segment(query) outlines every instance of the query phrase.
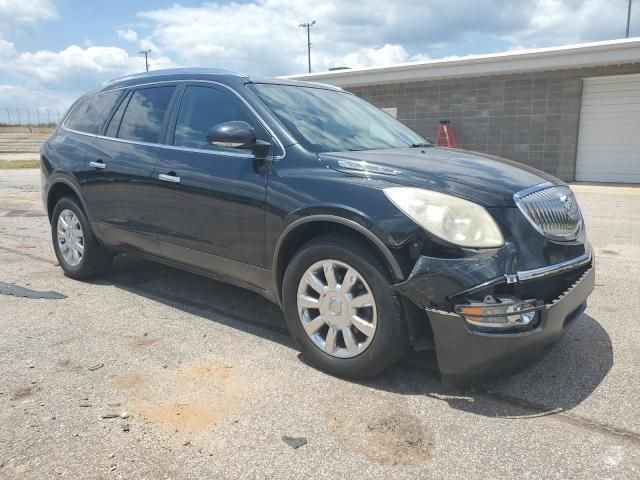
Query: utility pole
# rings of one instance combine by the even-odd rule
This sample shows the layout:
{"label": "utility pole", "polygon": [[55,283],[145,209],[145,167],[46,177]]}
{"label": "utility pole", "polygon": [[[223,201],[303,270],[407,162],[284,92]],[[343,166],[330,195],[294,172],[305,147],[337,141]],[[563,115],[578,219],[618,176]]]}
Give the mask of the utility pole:
{"label": "utility pole", "polygon": [[145,58],[145,63],[146,71],[148,72],[149,70],[148,55],[151,51],[151,49],[145,49],[143,50],[139,50],[139,52],[137,53],[143,54]]}
{"label": "utility pole", "polygon": [[303,23],[298,26],[307,29],[307,35],[308,39],[307,43],[308,57],[308,72],[311,73],[311,61],[310,50],[311,46],[310,37],[310,29],[314,24],[315,26],[316,21],[315,20],[310,23]]}
{"label": "utility pole", "polygon": [[631,12],[632,4],[632,0],[628,0],[628,10],[627,15],[626,30],[626,34],[625,38],[628,38],[629,36],[630,24]]}

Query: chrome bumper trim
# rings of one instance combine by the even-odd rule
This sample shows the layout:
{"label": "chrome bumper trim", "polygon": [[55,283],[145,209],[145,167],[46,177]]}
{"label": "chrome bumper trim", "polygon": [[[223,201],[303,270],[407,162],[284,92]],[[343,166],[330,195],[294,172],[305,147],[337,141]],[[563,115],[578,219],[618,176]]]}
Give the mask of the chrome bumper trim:
{"label": "chrome bumper trim", "polygon": [[552,265],[524,271],[518,271],[516,274],[519,282],[523,282],[557,274],[580,267],[592,261],[593,255],[592,249],[589,245],[586,253],[580,256],[569,260]]}

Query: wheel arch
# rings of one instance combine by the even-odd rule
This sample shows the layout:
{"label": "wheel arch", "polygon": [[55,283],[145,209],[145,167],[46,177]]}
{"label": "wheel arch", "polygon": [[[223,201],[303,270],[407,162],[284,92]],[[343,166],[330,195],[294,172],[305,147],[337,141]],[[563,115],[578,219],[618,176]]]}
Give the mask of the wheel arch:
{"label": "wheel arch", "polygon": [[280,302],[282,298],[282,282],[288,262],[300,247],[319,234],[332,233],[342,233],[363,240],[370,246],[372,251],[381,261],[389,273],[392,281],[397,282],[404,280],[403,272],[398,261],[383,241],[363,225],[353,220],[335,215],[325,214],[317,214],[295,220],[286,227],[280,236],[275,248],[272,266],[277,297]]}
{"label": "wheel arch", "polygon": [[79,187],[69,180],[63,177],[59,177],[53,181],[47,192],[47,201],[46,205],[49,221],[51,221],[55,206],[59,199],[68,194],[70,194],[77,198],[88,218],[89,216],[85,202],[80,192]]}

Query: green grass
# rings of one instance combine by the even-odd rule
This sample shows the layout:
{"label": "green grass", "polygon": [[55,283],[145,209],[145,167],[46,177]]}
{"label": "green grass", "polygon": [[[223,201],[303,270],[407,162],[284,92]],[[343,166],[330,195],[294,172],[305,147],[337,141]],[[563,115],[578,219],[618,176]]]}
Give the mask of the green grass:
{"label": "green grass", "polygon": [[0,170],[5,169],[17,169],[36,168],[40,168],[40,160],[11,160],[9,161],[0,161]]}

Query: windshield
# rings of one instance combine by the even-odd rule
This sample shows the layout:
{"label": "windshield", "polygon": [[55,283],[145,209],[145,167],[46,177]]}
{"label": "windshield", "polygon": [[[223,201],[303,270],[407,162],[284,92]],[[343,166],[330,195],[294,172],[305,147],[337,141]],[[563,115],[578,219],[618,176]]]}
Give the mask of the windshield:
{"label": "windshield", "polygon": [[303,147],[316,153],[352,150],[363,150],[399,148],[428,145],[427,141],[391,116],[353,95],[345,92],[309,87],[268,84],[249,84],[249,88],[276,116]]}

